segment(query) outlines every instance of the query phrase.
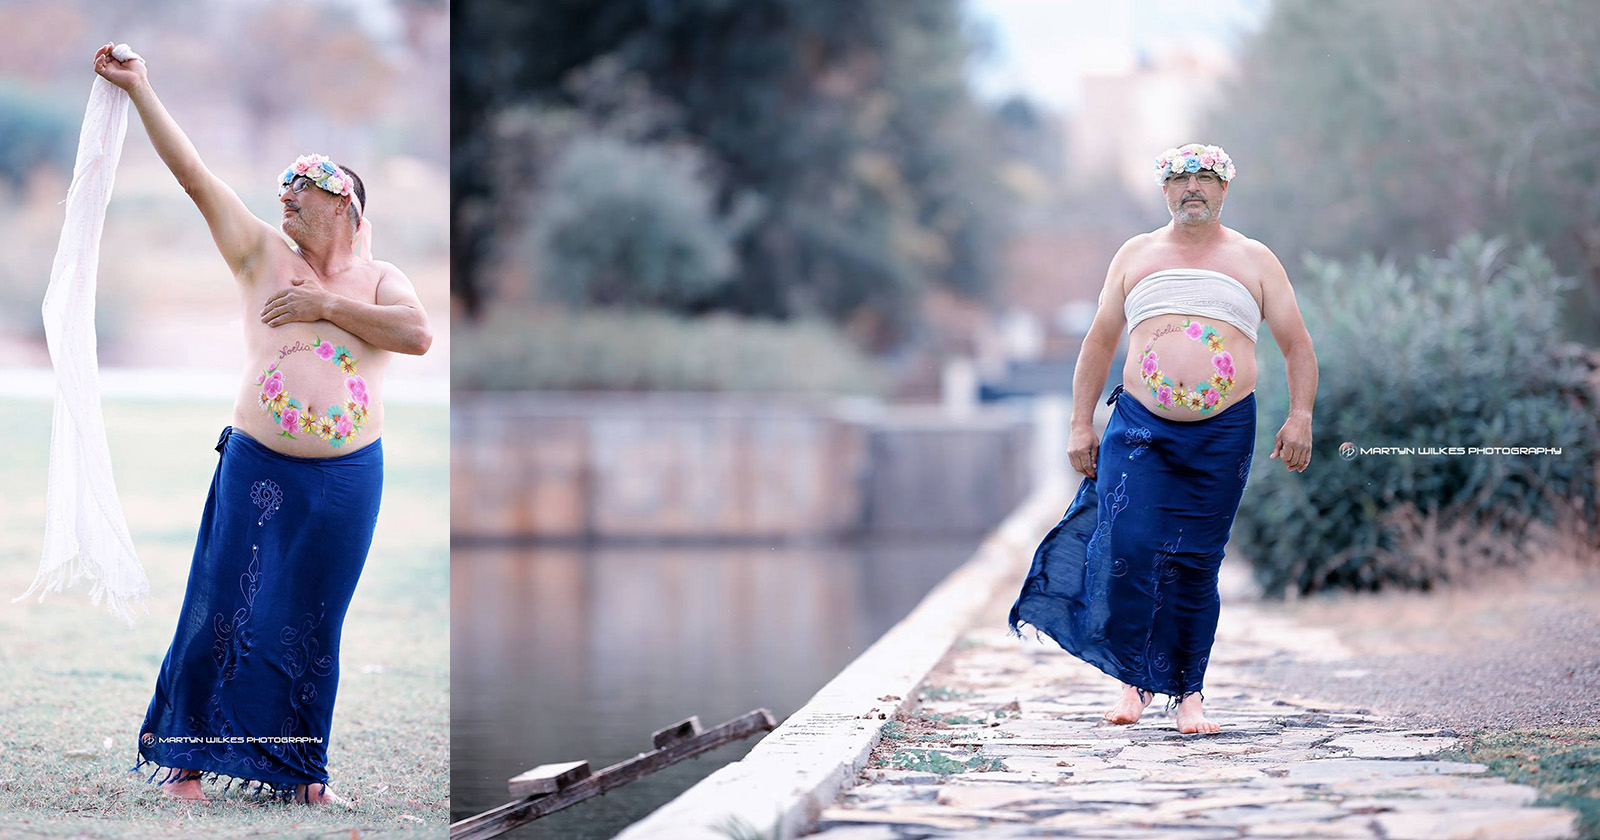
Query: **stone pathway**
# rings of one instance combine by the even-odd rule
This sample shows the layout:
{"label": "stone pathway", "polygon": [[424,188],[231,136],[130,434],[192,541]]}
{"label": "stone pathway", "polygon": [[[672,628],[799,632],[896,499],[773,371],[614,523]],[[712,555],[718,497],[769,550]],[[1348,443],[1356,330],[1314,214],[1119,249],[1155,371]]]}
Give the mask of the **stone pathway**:
{"label": "stone pathway", "polygon": [[1485,774],[1485,766],[1430,758],[1458,743],[1453,731],[1396,729],[1365,709],[1331,708],[1312,699],[1276,696],[1273,687],[1248,683],[1241,666],[1264,661],[1313,662],[1337,672],[1358,670],[1330,632],[1296,625],[1267,604],[1226,600],[1207,677],[1206,712],[1224,728],[1211,736],[1180,736],[1158,697],[1138,724],[1124,727],[1104,723],[1100,716],[1119,696],[1118,683],[1026,629],[1021,642],[1003,631],[1010,592],[991,604],[922,684],[920,702],[884,725],[884,737],[853,787],[821,814],[813,836],[827,840],[917,840],[921,838],[1146,837],[1190,838],[1289,837],[1371,838],[1570,837],[1576,816],[1568,809],[1533,806],[1538,791]]}

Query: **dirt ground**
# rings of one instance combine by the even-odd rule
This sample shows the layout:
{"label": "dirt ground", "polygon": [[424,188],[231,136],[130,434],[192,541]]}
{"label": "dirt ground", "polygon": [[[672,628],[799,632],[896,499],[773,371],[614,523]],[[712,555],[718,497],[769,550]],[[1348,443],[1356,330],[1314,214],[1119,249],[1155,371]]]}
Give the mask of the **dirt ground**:
{"label": "dirt ground", "polygon": [[1262,684],[1278,686],[1286,693],[1344,703],[1414,721],[1417,726],[1440,726],[1461,729],[1524,729],[1595,725],[1600,718],[1600,562],[1544,562],[1521,571],[1500,573],[1433,592],[1349,594],[1288,601],[1276,607],[1309,624],[1332,628],[1356,657],[1347,664],[1260,663],[1255,675]]}

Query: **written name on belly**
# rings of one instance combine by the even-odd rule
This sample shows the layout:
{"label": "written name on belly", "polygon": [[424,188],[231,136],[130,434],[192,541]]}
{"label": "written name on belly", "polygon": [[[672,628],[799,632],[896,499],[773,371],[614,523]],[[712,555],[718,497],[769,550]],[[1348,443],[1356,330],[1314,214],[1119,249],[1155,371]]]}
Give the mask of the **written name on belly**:
{"label": "written name on belly", "polygon": [[[1140,357],[1140,376],[1150,388],[1159,406],[1164,409],[1187,408],[1207,415],[1221,405],[1233,387],[1236,372],[1233,357],[1225,350],[1222,334],[1213,327],[1186,318],[1182,326],[1170,325],[1153,332]],[[1156,339],[1175,332],[1181,332],[1190,339],[1204,343],[1213,354],[1212,358],[1213,374],[1194,388],[1185,388],[1171,379],[1161,370],[1159,361],[1153,349]]]}
{"label": "written name on belly", "polygon": [[[307,345],[302,340],[280,348],[277,360],[255,381],[261,388],[257,404],[272,417],[281,437],[297,439],[296,435],[313,436],[337,448],[358,435],[369,416],[369,397],[366,383],[358,373],[358,361],[345,346],[325,342],[314,336],[313,344]],[[316,407],[291,395],[277,366],[288,356],[303,351],[310,351],[321,360],[338,366],[346,376],[345,385],[348,398],[319,412]]]}

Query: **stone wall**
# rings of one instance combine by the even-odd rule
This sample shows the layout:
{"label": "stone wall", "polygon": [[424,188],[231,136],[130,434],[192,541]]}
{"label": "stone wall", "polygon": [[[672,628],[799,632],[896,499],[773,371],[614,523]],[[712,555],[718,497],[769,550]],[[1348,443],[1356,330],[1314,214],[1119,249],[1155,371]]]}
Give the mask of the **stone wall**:
{"label": "stone wall", "polygon": [[889,407],[874,403],[797,398],[701,395],[456,394],[452,403],[452,527],[455,537],[575,540],[829,539],[886,535],[975,536],[994,526],[1023,498],[1031,482],[1032,427],[1025,412],[999,406],[957,417],[933,409]]}

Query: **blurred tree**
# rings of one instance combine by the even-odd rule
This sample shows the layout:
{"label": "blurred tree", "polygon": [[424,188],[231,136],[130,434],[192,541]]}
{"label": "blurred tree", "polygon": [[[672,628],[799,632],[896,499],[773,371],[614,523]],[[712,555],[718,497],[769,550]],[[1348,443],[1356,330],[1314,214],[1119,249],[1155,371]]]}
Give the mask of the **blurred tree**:
{"label": "blurred tree", "polygon": [[571,145],[550,176],[545,204],[533,232],[542,261],[541,274],[552,291],[571,305],[596,304],[686,309],[714,294],[730,277],[734,265],[728,229],[711,212],[711,195],[693,172],[693,163],[655,147],[641,147],[606,139]]}
{"label": "blurred tree", "polygon": [[[993,282],[998,203],[990,117],[972,102],[965,80],[966,47],[957,0],[919,0],[863,4],[839,0],[619,0],[573,3],[541,3],[536,14],[513,3],[483,2],[456,6],[452,101],[455,148],[453,279],[470,309],[480,302],[479,271],[526,183],[509,183],[496,159],[497,120],[515,103],[580,110],[586,119],[639,141],[691,143],[707,152],[717,190],[715,211],[726,216],[742,204],[761,208],[736,243],[740,275],[705,307],[782,318],[814,313],[860,325],[870,342],[882,345],[904,335],[915,294],[929,283],[980,296]],[[663,104],[653,125],[640,125],[623,90],[642,85]],[[518,144],[509,153],[526,156],[530,151]]]}
{"label": "blurred tree", "polygon": [[1396,256],[1440,252],[1456,237],[1470,230],[1485,230],[1544,245],[1561,268],[1583,279],[1567,309],[1568,333],[1600,342],[1600,171],[1592,140],[1600,120],[1600,5],[1572,0],[1436,0],[1424,3],[1392,3],[1379,0],[1280,0],[1262,30],[1245,45],[1240,71],[1207,128],[1248,170],[1265,174],[1233,213],[1240,225],[1288,256],[1308,251],[1342,259],[1366,251]]}

